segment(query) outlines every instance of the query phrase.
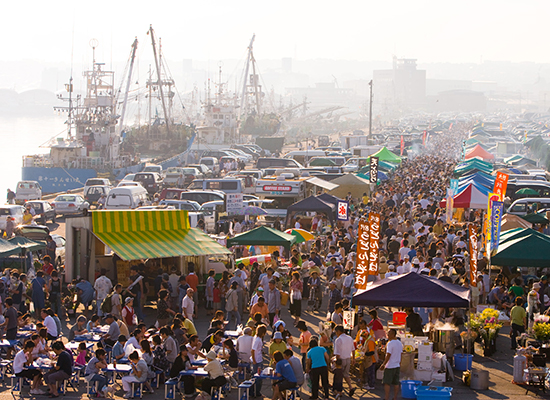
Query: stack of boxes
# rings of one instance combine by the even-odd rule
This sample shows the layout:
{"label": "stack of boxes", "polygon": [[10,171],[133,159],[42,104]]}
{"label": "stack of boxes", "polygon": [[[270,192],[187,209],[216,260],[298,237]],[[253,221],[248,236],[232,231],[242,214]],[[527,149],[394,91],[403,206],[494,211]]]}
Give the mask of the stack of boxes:
{"label": "stack of boxes", "polygon": [[432,381],[432,375],[434,371],[432,358],[433,350],[433,342],[423,342],[418,344],[418,358],[417,367],[414,373],[415,380],[426,381]]}

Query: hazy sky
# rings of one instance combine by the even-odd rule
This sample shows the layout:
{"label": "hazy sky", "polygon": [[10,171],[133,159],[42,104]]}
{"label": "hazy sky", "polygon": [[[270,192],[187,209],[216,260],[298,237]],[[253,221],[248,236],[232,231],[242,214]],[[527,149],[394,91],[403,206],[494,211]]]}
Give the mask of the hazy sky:
{"label": "hazy sky", "polygon": [[99,39],[98,58],[109,63],[112,54],[115,61],[126,61],[133,39],[136,35],[144,52],[144,42],[150,40],[145,34],[151,23],[162,41],[165,53],[172,59],[218,60],[243,58],[252,33],[256,34],[255,54],[257,59],[275,59],[283,57],[296,57],[300,59],[328,58],[366,61],[371,60],[390,61],[392,56],[417,58],[421,62],[478,62],[482,60],[498,60],[550,62],[550,52],[544,50],[549,36],[547,21],[550,10],[550,1],[485,0],[443,1],[376,1],[368,0],[346,1],[307,0],[279,1],[210,0],[180,1],[139,0],[43,1],[3,2],[3,35],[0,60],[36,59],[51,62],[70,62],[74,28],[74,61],[88,63],[91,57],[89,42],[91,38]]}

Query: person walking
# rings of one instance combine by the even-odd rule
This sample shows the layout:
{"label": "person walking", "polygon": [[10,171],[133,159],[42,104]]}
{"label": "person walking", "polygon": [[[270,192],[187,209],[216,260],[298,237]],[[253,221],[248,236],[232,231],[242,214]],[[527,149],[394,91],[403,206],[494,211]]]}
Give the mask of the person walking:
{"label": "person walking", "polygon": [[[253,365],[253,373],[260,373],[263,369],[263,345],[264,347],[263,339],[267,331],[266,325],[259,325],[256,330],[256,335],[252,343],[251,354],[251,361]],[[252,395],[254,397],[264,397],[261,393],[262,383],[262,379],[256,379],[255,386],[253,386]]]}
{"label": "person walking", "polygon": [[350,367],[355,364],[355,345],[352,337],[344,333],[344,327],[341,325],[337,325],[335,329],[336,339],[334,343],[334,354],[337,359],[341,359],[342,361],[343,376],[349,387],[349,396],[353,398],[356,389],[352,387],[352,384],[350,376]]}
{"label": "person walking", "polygon": [[316,339],[311,339],[310,344],[310,349],[307,354],[306,371],[310,376],[312,387],[310,400],[318,400],[319,384],[319,378],[321,378],[324,392],[324,398],[329,400],[329,385],[328,372],[329,356],[326,349],[323,347],[318,346],[318,343]]}
{"label": "person walking", "polygon": [[279,315],[281,303],[281,296],[279,291],[276,287],[276,280],[270,280],[268,285],[268,289],[265,296],[268,306],[268,312],[269,322],[272,327],[275,316]]}
{"label": "person walking", "polygon": [[229,324],[234,316],[235,319],[235,330],[241,322],[241,317],[239,312],[238,301],[238,292],[237,294],[238,283],[234,281],[231,285],[231,287],[226,295],[226,305],[227,319]]}
{"label": "person walking", "polygon": [[389,341],[386,346],[386,356],[384,361],[380,368],[380,370],[384,371],[383,381],[385,394],[385,400],[390,400],[390,392],[392,385],[394,389],[394,399],[397,399],[400,382],[400,371],[401,355],[403,350],[403,346],[400,340],[397,339],[395,329],[390,329],[388,332],[388,337]]}
{"label": "person walking", "polygon": [[527,319],[527,315],[526,311],[523,306],[525,300],[521,297],[517,297],[515,300],[515,306],[511,310],[510,314],[511,324],[511,330],[510,334],[511,340],[511,349],[515,350],[517,347],[517,336],[525,332],[525,330]]}

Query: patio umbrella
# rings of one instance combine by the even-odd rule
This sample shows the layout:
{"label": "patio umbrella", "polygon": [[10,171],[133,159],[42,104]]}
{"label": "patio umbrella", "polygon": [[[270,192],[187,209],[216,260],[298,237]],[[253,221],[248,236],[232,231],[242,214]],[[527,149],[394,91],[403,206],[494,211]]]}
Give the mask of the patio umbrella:
{"label": "patio umbrella", "polygon": [[532,195],[536,195],[538,196],[539,194],[540,193],[535,190],[530,188],[523,188],[515,192],[515,194]]}
{"label": "patio umbrella", "polygon": [[301,243],[309,241],[314,239],[314,235],[308,231],[307,231],[303,229],[296,228],[298,229],[289,229],[285,231],[285,233],[290,234],[296,237],[296,243]]}
{"label": "patio umbrella", "polygon": [[254,206],[249,206],[241,209],[237,212],[237,215],[241,215],[256,216],[266,215],[268,212],[260,207]]}

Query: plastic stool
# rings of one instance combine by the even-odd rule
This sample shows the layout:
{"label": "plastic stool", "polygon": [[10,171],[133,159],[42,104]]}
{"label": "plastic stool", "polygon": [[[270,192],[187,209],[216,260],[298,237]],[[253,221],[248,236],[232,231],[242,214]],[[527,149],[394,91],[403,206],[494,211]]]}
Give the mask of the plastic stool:
{"label": "plastic stool", "polygon": [[238,364],[239,371],[238,372],[238,379],[242,381],[243,381],[246,379],[247,373],[250,369],[250,363],[245,363],[243,362]]}
{"label": "plastic stool", "polygon": [[91,383],[93,382],[87,381],[87,385],[86,394],[90,397],[98,394],[98,390],[97,387],[98,381],[94,381],[92,385]]}
{"label": "plastic stool", "polygon": [[137,397],[141,399],[143,396],[143,382],[131,382],[132,386],[131,396],[132,398],[136,398]]}
{"label": "plastic stool", "polygon": [[176,388],[178,383],[178,379],[177,378],[173,378],[168,380],[165,382],[165,399],[170,400],[171,400],[175,399],[176,395]]}
{"label": "plastic stool", "polygon": [[58,380],[57,385],[58,389],[57,390],[59,394],[64,395],[65,395],[66,392],[67,380],[63,380],[60,385]]}
{"label": "plastic stool", "polygon": [[285,390],[285,394],[286,400],[296,400],[296,393],[297,393],[299,388],[297,387],[293,387],[295,388],[290,388]]}
{"label": "plastic stool", "polygon": [[211,400],[221,400],[221,387],[213,387],[212,389],[213,393],[211,395]]}
{"label": "plastic stool", "polygon": [[21,392],[23,386],[23,382],[24,378],[22,377],[18,377],[15,375],[13,375],[10,377],[11,381],[11,390],[14,392]]}
{"label": "plastic stool", "polygon": [[248,400],[250,397],[250,388],[253,386],[254,382],[250,381],[244,381],[238,386],[239,392],[238,399],[241,400]]}
{"label": "plastic stool", "polygon": [[0,360],[0,379],[5,380],[7,372],[11,369],[12,363],[12,361],[10,360]]}
{"label": "plastic stool", "polygon": [[161,376],[164,372],[162,371],[156,370],[155,371],[154,370],[155,376],[152,380],[151,384],[152,388],[159,388],[160,384],[160,374]]}

